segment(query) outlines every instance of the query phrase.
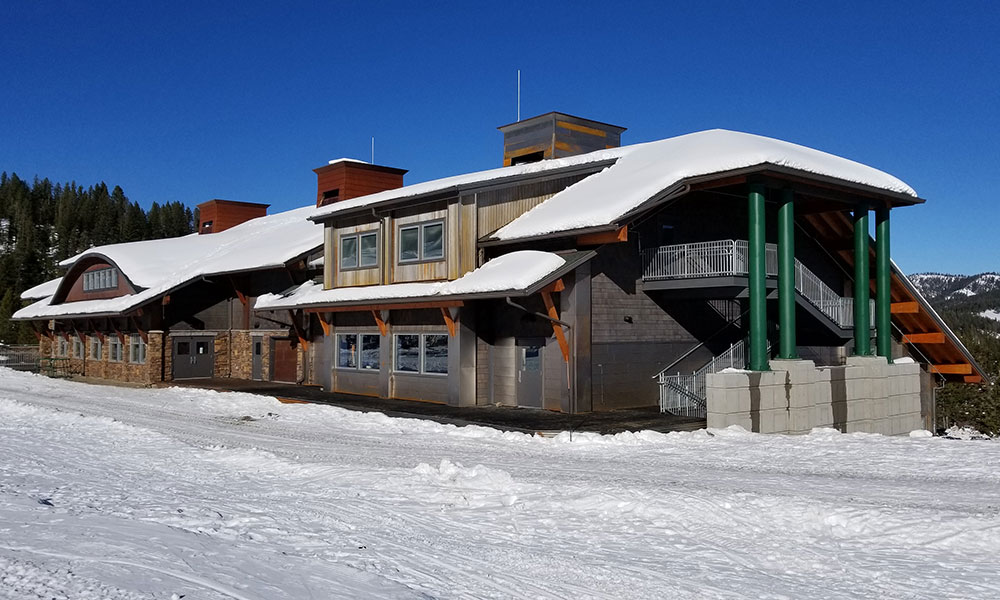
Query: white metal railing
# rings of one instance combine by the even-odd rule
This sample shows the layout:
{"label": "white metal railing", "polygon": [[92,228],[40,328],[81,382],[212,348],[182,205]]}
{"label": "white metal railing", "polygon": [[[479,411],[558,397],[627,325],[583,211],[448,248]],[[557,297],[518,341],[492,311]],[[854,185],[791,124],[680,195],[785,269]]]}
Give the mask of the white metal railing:
{"label": "white metal railing", "polygon": [[36,345],[15,345],[11,346],[0,344],[0,366],[4,366],[12,369],[37,372],[39,369],[39,347]]}
{"label": "white metal railing", "polygon": [[[726,276],[744,276],[748,274],[749,254],[749,243],[745,240],[722,240],[656,247],[642,250],[643,280],[658,280]],[[853,298],[841,296],[826,284],[796,258],[794,265],[796,291],[841,328],[850,328],[854,326]],[[777,245],[765,244],[765,270],[768,277],[777,277]],[[874,311],[870,310],[874,325]]]}
{"label": "white metal railing", "polygon": [[713,358],[705,365],[690,374],[677,373],[670,376],[663,371],[657,374],[660,390],[660,412],[669,412],[677,416],[706,417],[706,382],[708,373],[716,373],[726,368],[745,369],[747,362],[746,341],[742,340],[733,344],[725,352]]}

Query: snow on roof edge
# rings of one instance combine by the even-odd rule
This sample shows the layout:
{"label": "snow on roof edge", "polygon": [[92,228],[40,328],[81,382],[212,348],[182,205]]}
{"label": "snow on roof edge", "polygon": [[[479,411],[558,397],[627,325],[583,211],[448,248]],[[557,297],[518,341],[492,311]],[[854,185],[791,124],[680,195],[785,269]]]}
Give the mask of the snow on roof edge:
{"label": "snow on roof edge", "polygon": [[416,298],[441,298],[453,296],[523,291],[550,276],[569,263],[564,257],[554,253],[532,250],[523,250],[502,255],[487,262],[478,268],[452,281],[403,283],[323,289],[323,285],[308,281],[287,294],[267,294],[259,296],[254,306],[254,310],[274,310],[326,304],[408,300]]}

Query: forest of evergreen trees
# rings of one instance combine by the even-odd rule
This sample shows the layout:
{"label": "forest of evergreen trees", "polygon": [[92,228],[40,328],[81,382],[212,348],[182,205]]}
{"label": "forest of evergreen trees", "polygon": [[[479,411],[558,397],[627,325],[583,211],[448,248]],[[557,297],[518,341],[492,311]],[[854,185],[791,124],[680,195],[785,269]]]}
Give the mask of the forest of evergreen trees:
{"label": "forest of evergreen trees", "polygon": [[193,211],[180,202],[172,202],[161,205],[154,202],[147,212],[136,202],[129,200],[118,185],[110,191],[104,182],[85,188],[74,183],[54,184],[47,179],[22,180],[16,175],[3,172],[0,176],[0,338],[3,343],[35,343],[34,336],[25,324],[9,321],[9,316],[23,305],[19,295],[25,290],[58,276],[58,263],[93,246],[184,235],[197,229],[197,208]]}

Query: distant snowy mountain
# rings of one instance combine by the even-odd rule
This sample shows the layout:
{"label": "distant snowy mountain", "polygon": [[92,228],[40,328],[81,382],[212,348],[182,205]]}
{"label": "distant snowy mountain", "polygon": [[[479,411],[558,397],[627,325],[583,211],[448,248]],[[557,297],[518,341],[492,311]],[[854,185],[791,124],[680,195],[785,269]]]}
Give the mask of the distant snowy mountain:
{"label": "distant snowy mountain", "polygon": [[1000,274],[992,272],[975,275],[963,275],[932,273],[921,273],[910,275],[909,279],[922,295],[932,302],[972,297],[981,295],[1000,290]]}

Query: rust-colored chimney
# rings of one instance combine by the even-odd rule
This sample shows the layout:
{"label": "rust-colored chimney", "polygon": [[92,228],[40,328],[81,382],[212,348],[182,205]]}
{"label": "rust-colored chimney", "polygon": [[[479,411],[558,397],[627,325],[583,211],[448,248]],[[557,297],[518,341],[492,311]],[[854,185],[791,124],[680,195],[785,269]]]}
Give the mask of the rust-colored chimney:
{"label": "rust-colored chimney", "polygon": [[508,166],[554,158],[561,158],[619,146],[621,134],[626,128],[557,112],[551,112],[502,126],[498,128],[504,135],[504,146],[503,165]]}
{"label": "rust-colored chimney", "polygon": [[403,176],[406,170],[372,164],[352,159],[343,158],[331,161],[326,165],[314,170],[318,179],[317,207],[339,201],[387,190],[403,187]]}
{"label": "rust-colored chimney", "polygon": [[268,204],[251,203],[218,199],[214,199],[198,205],[199,215],[199,234],[217,233],[247,221],[267,214]]}

